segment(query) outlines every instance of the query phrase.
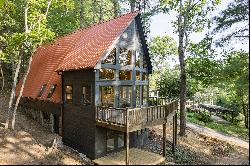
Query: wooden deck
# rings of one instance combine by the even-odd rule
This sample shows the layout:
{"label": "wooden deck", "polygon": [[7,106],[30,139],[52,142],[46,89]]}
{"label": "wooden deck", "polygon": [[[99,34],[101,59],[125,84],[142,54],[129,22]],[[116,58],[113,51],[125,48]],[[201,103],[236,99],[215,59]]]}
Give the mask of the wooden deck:
{"label": "wooden deck", "polygon": [[178,105],[177,101],[163,105],[153,106],[141,108],[113,108],[97,107],[96,110],[96,125],[120,131],[125,132],[128,130],[130,132],[145,128],[154,126],[155,125],[160,125],[166,123],[167,120],[172,117],[177,109]]}
{"label": "wooden deck", "polygon": [[[129,159],[129,165],[157,165],[162,163],[165,159],[163,156],[150,152],[143,150],[135,148],[131,148],[129,151],[130,154]],[[126,152],[124,149],[123,151],[112,153],[92,161],[98,165],[126,165]]]}

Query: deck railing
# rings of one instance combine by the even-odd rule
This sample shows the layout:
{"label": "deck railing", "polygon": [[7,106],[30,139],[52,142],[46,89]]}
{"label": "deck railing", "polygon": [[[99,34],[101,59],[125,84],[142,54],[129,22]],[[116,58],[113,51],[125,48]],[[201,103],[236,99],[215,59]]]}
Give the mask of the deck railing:
{"label": "deck railing", "polygon": [[[122,126],[125,126],[129,124],[131,126],[139,125],[143,124],[147,124],[148,122],[152,122],[158,120],[165,120],[168,116],[168,115],[178,109],[178,103],[179,102],[175,101],[164,105],[152,106],[148,107],[138,108],[115,108],[107,107],[97,106],[96,111],[96,121],[101,122],[106,122],[110,124],[114,124]],[[129,117],[128,118],[128,119],[125,118]]]}

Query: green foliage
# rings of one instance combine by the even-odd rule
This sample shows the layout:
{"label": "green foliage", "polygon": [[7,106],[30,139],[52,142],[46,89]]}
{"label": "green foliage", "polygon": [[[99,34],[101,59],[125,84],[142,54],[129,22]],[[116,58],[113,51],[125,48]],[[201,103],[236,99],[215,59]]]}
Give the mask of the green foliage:
{"label": "green foliage", "polygon": [[[162,96],[167,97],[171,99],[179,99],[180,93],[180,87],[179,70],[177,69],[173,70],[168,70],[162,73],[160,77],[157,81],[157,89],[159,89],[159,95]],[[188,82],[187,87],[187,96],[188,98],[192,98],[194,91],[192,91],[192,86],[190,82]]]}
{"label": "green foliage", "polygon": [[219,16],[214,17],[214,20],[217,25],[213,32],[216,35],[226,30],[230,30],[229,34],[225,36],[224,36],[219,40],[215,43],[219,46],[222,46],[226,44],[228,44],[229,41],[233,39],[243,39],[248,40],[249,38],[249,0],[235,0],[235,1],[229,4],[227,8],[221,12]]}
{"label": "green foliage", "polygon": [[186,59],[187,67],[187,72],[190,78],[191,78],[199,82],[204,86],[208,86],[217,82],[221,81],[221,77],[220,73],[222,65],[221,66],[222,61],[220,59],[216,59],[217,55],[215,51],[211,47],[212,43],[212,39],[208,36],[207,36],[197,44],[191,42],[188,48],[188,51],[190,54],[188,58]]}
{"label": "green foliage", "polygon": [[197,114],[197,118],[200,122],[201,120],[205,125],[210,122],[212,122],[212,120],[209,114],[210,113],[204,112],[199,113],[201,114]]}
{"label": "green foliage", "polygon": [[162,37],[158,36],[157,36],[152,39],[149,44],[149,50],[151,58],[154,68],[154,70],[164,70],[164,68],[166,65],[166,59],[172,56],[177,56],[177,44],[173,38],[167,35]]}

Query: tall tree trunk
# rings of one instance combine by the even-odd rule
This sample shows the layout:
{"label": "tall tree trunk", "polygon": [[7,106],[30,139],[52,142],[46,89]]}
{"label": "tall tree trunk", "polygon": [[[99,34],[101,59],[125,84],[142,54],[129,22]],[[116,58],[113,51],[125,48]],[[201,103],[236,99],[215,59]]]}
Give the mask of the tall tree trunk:
{"label": "tall tree trunk", "polygon": [[103,6],[103,1],[102,0],[100,1],[99,12],[99,23],[103,21],[103,8],[102,4]]}
{"label": "tall tree trunk", "polygon": [[[17,82],[18,76],[20,69],[22,59],[22,55],[19,55],[19,57],[18,62],[16,67],[14,76],[13,80],[12,89],[10,97],[8,110],[6,122],[5,127],[5,129],[8,129],[9,127],[9,123],[13,113],[13,105],[15,98],[15,93]],[[13,69],[13,74],[14,72],[14,67]]]}
{"label": "tall tree trunk", "polygon": [[[20,100],[22,96],[24,87],[26,82],[27,77],[29,73],[31,64],[32,62],[32,57],[34,56],[31,56],[29,61],[28,68],[24,76],[21,87],[19,93],[18,97],[15,103],[15,106],[13,111],[12,122],[12,127],[13,131],[15,127],[15,121],[16,111],[18,107]],[[32,51],[32,54],[30,55],[32,55],[34,51]]]}
{"label": "tall tree trunk", "polygon": [[83,28],[84,26],[84,11],[83,4],[83,0],[80,0],[80,27]]}
{"label": "tall tree trunk", "polygon": [[92,3],[92,10],[93,16],[92,20],[93,18],[93,23],[95,23],[96,17],[95,13],[96,15],[96,2],[97,4],[96,0],[93,0]]}
{"label": "tall tree trunk", "polygon": [[184,16],[184,22],[183,19],[183,12],[182,1],[180,1],[180,14],[178,20],[178,25],[179,41],[178,52],[179,56],[180,68],[181,72],[180,73],[180,132],[180,136],[184,136],[186,131],[186,112],[185,108],[186,102],[186,76],[185,63],[185,59],[184,42],[185,26],[185,20],[186,18]]}
{"label": "tall tree trunk", "polygon": [[135,1],[137,0],[130,0],[130,6],[131,12],[134,12],[135,8],[135,4],[136,2]]}
{"label": "tall tree trunk", "polygon": [[[20,89],[19,94],[16,101],[15,102],[15,106],[13,110],[12,112],[11,110],[12,116],[12,128],[14,131],[15,125],[15,121],[16,113],[17,107],[18,109],[19,102],[22,96],[24,87],[26,82],[27,77],[29,73],[31,64],[32,62],[32,55],[35,51],[37,47],[35,46],[34,46],[32,51],[31,54],[29,61],[28,67],[26,72],[22,81],[22,84]],[[28,2],[25,9],[25,22],[29,22],[27,21],[28,19]],[[45,19],[46,19],[50,5],[52,0],[50,0],[48,3],[48,4],[45,16],[46,16]],[[19,68],[18,66],[16,72],[15,77],[18,77],[18,74],[20,69],[21,59],[20,60],[20,65],[18,62]],[[29,33],[29,28],[27,27],[25,27],[25,32],[26,34]],[[13,108],[13,103],[14,99],[11,99],[10,101],[11,105],[11,108]],[[10,118],[9,116],[6,123],[8,125],[7,127],[8,129]],[[15,91],[14,92],[13,98],[15,97],[15,93],[16,86],[11,90]],[[39,44],[40,46],[42,42],[42,37]],[[16,85],[17,78],[15,78],[16,80],[14,81],[15,85]],[[28,26],[28,24],[25,24],[25,26]],[[26,36],[26,41],[27,39],[27,34]],[[22,50],[21,50],[22,52],[24,51]],[[40,26],[39,24],[38,26]],[[40,25],[40,22],[39,23]]]}
{"label": "tall tree trunk", "polygon": [[119,14],[119,5],[118,0],[112,0],[113,6],[114,17],[117,17]]}

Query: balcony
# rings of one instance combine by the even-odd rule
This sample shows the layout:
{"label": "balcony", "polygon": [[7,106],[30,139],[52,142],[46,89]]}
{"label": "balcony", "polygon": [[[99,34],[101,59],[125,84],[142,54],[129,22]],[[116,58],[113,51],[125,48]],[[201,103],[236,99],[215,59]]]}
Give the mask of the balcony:
{"label": "balcony", "polygon": [[154,126],[155,125],[159,125],[163,124],[167,122],[168,118],[171,118],[175,113],[178,107],[178,103],[179,102],[175,101],[164,105],[153,106],[140,108],[114,108],[98,106],[96,108],[96,125],[103,127],[110,128],[110,129],[125,132],[132,132],[141,129]]}

